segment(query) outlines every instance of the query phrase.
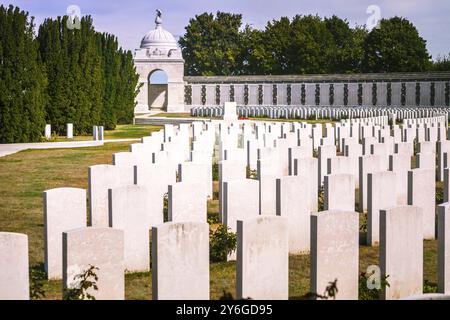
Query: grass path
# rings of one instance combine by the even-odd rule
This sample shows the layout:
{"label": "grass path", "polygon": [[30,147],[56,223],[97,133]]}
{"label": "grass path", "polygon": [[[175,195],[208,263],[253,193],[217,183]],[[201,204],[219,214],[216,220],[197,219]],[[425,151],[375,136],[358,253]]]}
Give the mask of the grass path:
{"label": "grass path", "polygon": [[[129,139],[140,138],[148,135],[152,132],[156,130],[160,130],[162,128],[159,126],[141,124],[143,125],[118,125],[115,130],[106,130],[103,137],[107,140],[112,139]],[[75,136],[74,139],[67,139],[64,137],[57,137],[55,141],[59,142],[68,141],[89,141],[93,139],[93,136]]]}

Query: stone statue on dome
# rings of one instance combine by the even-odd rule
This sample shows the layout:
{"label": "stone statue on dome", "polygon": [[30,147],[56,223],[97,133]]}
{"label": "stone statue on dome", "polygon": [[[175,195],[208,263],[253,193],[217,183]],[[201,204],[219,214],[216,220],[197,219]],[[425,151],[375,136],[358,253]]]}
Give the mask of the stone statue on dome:
{"label": "stone statue on dome", "polygon": [[162,11],[158,9],[156,9],[156,17],[155,22],[157,26],[162,24]]}

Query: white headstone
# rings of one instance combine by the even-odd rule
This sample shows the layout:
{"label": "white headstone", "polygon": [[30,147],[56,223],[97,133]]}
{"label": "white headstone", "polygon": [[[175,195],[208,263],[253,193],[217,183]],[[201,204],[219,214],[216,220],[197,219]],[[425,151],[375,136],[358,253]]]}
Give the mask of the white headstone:
{"label": "white headstone", "polygon": [[45,138],[47,139],[51,139],[51,125],[49,124],[48,123],[45,127]]}
{"label": "white headstone", "polygon": [[238,120],[237,107],[237,103],[235,102],[225,102],[224,107],[223,120],[228,121],[234,121]]}
{"label": "white headstone", "polygon": [[93,126],[93,139],[94,141],[98,141],[99,139],[99,133],[98,126]]}
{"label": "white headstone", "polygon": [[298,175],[304,177],[308,185],[309,201],[309,212],[318,212],[318,191],[319,189],[317,176],[318,174],[318,159],[310,157],[308,158],[304,158],[294,159],[294,175]]}
{"label": "white headstone", "polygon": [[28,239],[27,235],[14,233],[0,232],[0,300],[30,300],[29,281],[29,271],[28,248]]}
{"label": "white headstone", "polygon": [[151,199],[147,197],[148,192],[145,187],[137,186],[128,186],[111,189],[109,191],[110,215],[109,214],[110,227],[124,231],[124,258],[126,271],[135,272],[148,271],[150,267],[149,246],[149,230],[154,226],[163,223],[163,218],[162,214],[152,216],[152,204]]}
{"label": "white headstone", "polygon": [[212,164],[202,163],[188,162],[184,162],[179,165],[179,173],[181,182],[194,183],[201,185],[202,190],[195,190],[201,194],[206,195],[205,200],[208,198],[212,198],[212,184],[211,175],[207,172],[212,170]]}
{"label": "white headstone", "polygon": [[276,217],[262,216],[237,222],[238,229],[237,234],[238,239],[237,254],[237,264],[236,268],[237,276],[236,291],[237,295],[237,299],[245,299],[250,298],[256,300],[287,300],[289,296],[289,282],[288,277],[289,273],[288,234],[288,221],[281,217]]}
{"label": "white headstone", "polygon": [[203,223],[207,222],[207,206],[206,191],[204,187],[204,183],[198,182],[180,182],[169,186],[168,199],[168,218],[170,222],[192,222]]}
{"label": "white headstone", "polygon": [[416,168],[436,170],[436,154],[434,153],[418,153],[416,156]]}
{"label": "white headstone", "polygon": [[450,204],[448,202],[438,206],[438,292],[446,294],[450,294]]}
{"label": "white headstone", "polygon": [[102,126],[101,125],[98,129],[98,137],[100,141],[103,141],[104,139],[104,127]]}
{"label": "white headstone", "polygon": [[73,124],[69,123],[67,125],[67,139],[73,139]]}
{"label": "white headstone", "polygon": [[97,165],[89,167],[89,187],[90,209],[90,225],[96,227],[109,227],[109,214],[108,193],[108,189],[124,186],[133,185],[134,183],[134,168],[130,166]]}
{"label": "white headstone", "polygon": [[435,171],[430,169],[414,169],[408,172],[408,205],[416,206],[422,209],[423,221],[423,233],[424,239],[435,239],[435,221],[436,217],[435,206]]}
{"label": "white headstone", "polygon": [[367,211],[367,174],[375,172],[384,171],[381,162],[380,157],[376,155],[371,155],[367,156],[359,157],[359,212],[363,212]]}
{"label": "white headstone", "polygon": [[389,171],[395,172],[396,178],[396,187],[397,201],[397,205],[407,205],[408,176],[408,171],[411,170],[411,155],[403,153],[398,153],[400,154],[395,154],[390,156],[390,160]]}
{"label": "white headstone", "polygon": [[336,298],[339,300],[358,300],[359,254],[359,215],[355,212],[327,211],[313,214],[311,217],[311,292],[322,295],[331,282],[337,281],[338,292]]}
{"label": "white headstone", "polygon": [[355,211],[355,177],[350,174],[334,174],[325,176],[324,191],[324,211]]}
{"label": "white headstone", "polygon": [[322,186],[324,181],[324,177],[327,173],[327,165],[328,159],[336,156],[336,146],[332,145],[329,145],[325,146],[319,146],[318,151],[318,163],[319,169],[318,167],[319,172],[318,181],[319,186]]}
{"label": "white headstone", "polygon": [[124,239],[124,231],[110,228],[100,228],[91,227],[69,230],[63,233],[63,288],[75,288],[80,285],[78,277],[92,266],[98,268],[94,271],[98,278],[96,282],[98,290],[88,289],[87,293],[95,297],[96,300],[125,300]]}
{"label": "white headstone", "polygon": [[236,180],[224,182],[224,212],[223,221],[226,226],[231,229],[232,232],[236,232],[237,228],[237,220],[242,220],[255,217],[259,215],[259,199],[258,194],[259,184],[257,180],[248,179]]}
{"label": "white headstone", "polygon": [[[278,156],[273,157],[262,158],[257,162],[258,170],[258,179],[260,183],[259,191],[260,203],[260,214],[276,215],[276,179],[282,175]],[[278,150],[274,148],[270,153],[278,154]],[[260,149],[263,150],[270,150],[268,149]]]}
{"label": "white headstone", "polygon": [[423,258],[422,211],[420,208],[411,206],[399,206],[380,211],[380,259],[381,275],[382,279],[388,276],[387,281],[389,284],[384,290],[384,299],[389,300],[396,299],[422,293],[423,287]]}
{"label": "white headstone", "polygon": [[442,181],[443,179],[443,175],[445,167],[444,162],[444,153],[450,153],[450,140],[446,140],[444,137],[443,141],[439,141],[437,144],[438,165],[438,176],[437,174],[438,181]]}
{"label": "white headstone", "polygon": [[60,188],[45,191],[43,195],[44,205],[44,230],[45,234],[44,239],[45,261],[44,260],[45,269],[47,273],[48,279],[62,279],[62,233],[69,230],[86,227],[87,223],[86,198],[86,190],[73,188]]}
{"label": "white headstone", "polygon": [[300,254],[310,251],[310,215],[308,194],[309,196],[308,184],[305,177],[299,176],[288,176],[277,179],[277,215],[286,218],[288,222],[289,240],[289,252],[292,254]]}
{"label": "white headstone", "polygon": [[386,171],[380,172],[368,173],[368,204],[367,227],[367,245],[372,246],[379,242],[379,224],[380,218],[379,214],[380,210],[397,206],[396,175],[394,172]]}
{"label": "white headstone", "polygon": [[246,179],[246,164],[242,163],[225,160],[226,161],[220,161],[218,165],[219,167],[219,214],[221,218],[221,221],[223,221],[223,215],[224,207],[223,202],[224,194],[223,196],[224,190],[224,183],[228,181],[238,180],[242,180]]}
{"label": "white headstone", "polygon": [[444,203],[450,201],[450,177],[449,173],[450,173],[448,168],[445,168],[444,171],[444,192]]}

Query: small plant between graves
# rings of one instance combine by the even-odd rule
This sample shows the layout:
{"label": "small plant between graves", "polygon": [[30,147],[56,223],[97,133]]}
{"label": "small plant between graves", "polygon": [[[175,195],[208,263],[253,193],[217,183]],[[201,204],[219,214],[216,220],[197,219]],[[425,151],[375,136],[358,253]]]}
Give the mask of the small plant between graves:
{"label": "small plant between graves", "polygon": [[[376,279],[372,278],[376,272],[374,271],[370,274],[364,272],[360,274],[359,281],[359,300],[380,300],[382,292],[387,288],[385,287],[390,287],[388,280],[389,276],[388,274],[384,279],[380,279],[380,284],[378,288],[375,284],[375,280]],[[373,288],[369,288],[369,283],[373,284]]]}
{"label": "small plant between graves", "polygon": [[322,186],[319,191],[318,198],[318,211],[320,212],[324,211],[325,203],[325,194],[324,187]]}
{"label": "small plant between graves", "polygon": [[95,300],[95,297],[88,292],[89,289],[98,290],[97,281],[98,281],[98,277],[96,273],[100,268],[90,265],[88,269],[87,269],[82,273],[74,277],[74,281],[78,283],[72,288],[68,288],[64,290],[63,295],[63,300]]}
{"label": "small plant between graves", "polygon": [[236,250],[237,242],[237,237],[235,233],[231,232],[229,228],[222,224],[215,230],[210,229],[210,258],[211,262],[224,262],[227,260],[227,256]]}
{"label": "small plant between graves", "polygon": [[213,181],[219,181],[219,167],[218,163],[214,163],[212,166],[212,175]]}
{"label": "small plant between graves", "polygon": [[360,228],[360,232],[367,233],[367,225],[368,215],[369,214],[365,213],[364,214],[363,213],[361,217]]}
{"label": "small plant between graves", "polygon": [[257,170],[251,170],[249,165],[248,167],[247,165],[246,170],[246,178],[248,179],[252,179],[257,180]]}
{"label": "small plant between graves", "polygon": [[168,193],[166,193],[165,195],[164,193],[163,204],[163,216],[164,222],[167,222],[168,220]]}
{"label": "small plant between graves", "polygon": [[433,283],[428,280],[424,280],[423,291],[424,294],[431,293],[436,293],[438,292],[438,288],[436,283]]}
{"label": "small plant between graves", "polygon": [[338,292],[339,292],[337,285],[338,280],[336,278],[335,281],[331,282],[330,281],[328,285],[325,289],[323,295],[317,294],[319,293],[314,293],[310,292],[300,298],[300,300],[315,300],[319,299],[324,300],[328,300],[332,299],[335,300]]}
{"label": "small plant between graves", "polygon": [[30,271],[30,299],[33,300],[38,300],[45,297],[45,292],[43,283],[46,279],[46,275],[45,272],[38,268],[31,268]]}

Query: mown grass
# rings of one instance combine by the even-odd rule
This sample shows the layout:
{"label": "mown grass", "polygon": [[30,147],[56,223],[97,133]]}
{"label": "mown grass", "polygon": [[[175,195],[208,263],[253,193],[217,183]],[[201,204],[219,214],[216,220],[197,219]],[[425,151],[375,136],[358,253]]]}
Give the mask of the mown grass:
{"label": "mown grass", "polygon": [[192,114],[188,113],[161,113],[159,114],[153,115],[150,117],[155,117],[172,118],[196,118],[190,115]]}
{"label": "mown grass", "polygon": [[[163,127],[159,126],[142,124],[136,125],[129,124],[131,125],[118,125],[115,130],[106,130],[104,134],[104,138],[109,140],[110,139],[138,139],[148,135],[155,130],[159,130]],[[70,141],[89,141],[94,138],[91,136],[75,136],[74,139],[68,139],[62,136],[58,136],[55,141],[61,142]]]}
{"label": "mown grass", "polygon": [[119,125],[115,130],[111,130],[105,131],[105,139],[128,139],[141,138],[148,135],[152,132],[160,130],[163,127],[152,125],[144,125],[138,124],[140,125]]}
{"label": "mown grass", "polygon": [[25,151],[9,156],[0,159],[0,231],[25,233],[29,236],[30,265],[42,264],[44,258],[43,235],[43,213],[42,194],[45,190],[62,187],[72,187],[88,189],[88,167],[97,164],[111,164],[112,153],[127,151],[130,143],[105,144],[103,147],[71,149],[35,150]]}

